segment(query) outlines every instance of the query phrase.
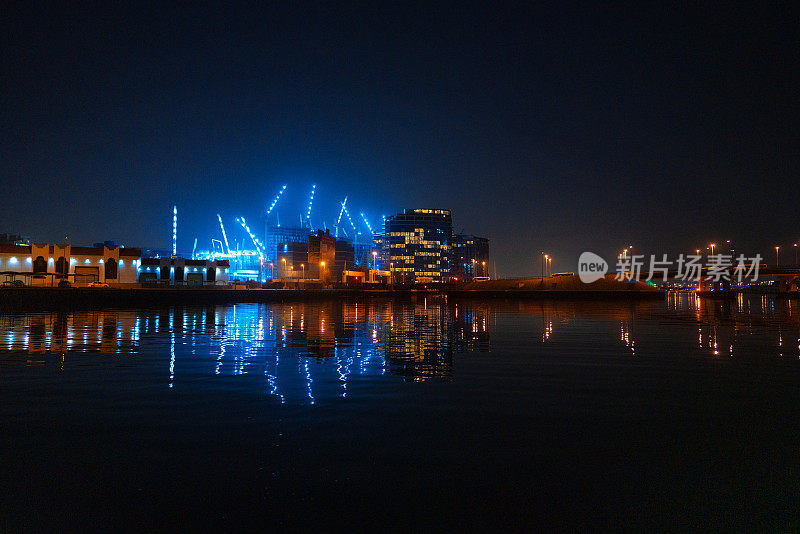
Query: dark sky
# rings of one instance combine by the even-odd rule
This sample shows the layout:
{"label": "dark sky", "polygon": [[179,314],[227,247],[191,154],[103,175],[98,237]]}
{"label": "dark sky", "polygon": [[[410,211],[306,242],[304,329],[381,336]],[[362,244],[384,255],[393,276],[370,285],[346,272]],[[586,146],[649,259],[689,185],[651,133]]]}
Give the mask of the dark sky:
{"label": "dark sky", "polygon": [[575,270],[578,253],[587,249],[609,256],[632,242],[639,252],[674,253],[733,238],[739,250],[768,253],[779,243],[788,250],[800,237],[798,225],[800,148],[800,18],[785,3],[742,9],[738,2],[685,4],[662,9],[600,2],[544,8],[491,4],[480,7],[451,4],[371,2],[344,7],[282,2],[245,8],[169,8],[159,3],[118,11],[86,7],[35,10],[25,2],[4,2],[0,8],[2,52],[0,154],[0,230],[26,234],[38,241],[61,241],[66,233],[76,245],[111,239],[132,246],[169,247],[172,204],[180,206],[179,249],[188,253],[196,236],[202,248],[219,235],[215,213],[224,215],[230,238],[243,239],[232,220],[242,214],[254,227],[281,184],[290,184],[277,209],[283,222],[297,221],[312,183],[317,183],[313,222],[332,225],[344,194],[354,215],[363,211],[373,220],[407,206],[452,208],[455,229],[491,237],[499,275],[537,274],[541,249],[555,255],[554,270]]}

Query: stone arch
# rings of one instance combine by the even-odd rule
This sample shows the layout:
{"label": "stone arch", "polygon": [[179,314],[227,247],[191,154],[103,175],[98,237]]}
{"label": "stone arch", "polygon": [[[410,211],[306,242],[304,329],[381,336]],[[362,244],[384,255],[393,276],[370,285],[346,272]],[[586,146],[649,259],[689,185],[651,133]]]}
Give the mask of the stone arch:
{"label": "stone arch", "polygon": [[55,271],[57,274],[66,275],[68,274],[68,265],[67,261],[65,257],[61,256],[56,262],[55,267]]}
{"label": "stone arch", "polygon": [[47,262],[43,256],[37,256],[33,262],[33,274],[43,274],[47,272]]}

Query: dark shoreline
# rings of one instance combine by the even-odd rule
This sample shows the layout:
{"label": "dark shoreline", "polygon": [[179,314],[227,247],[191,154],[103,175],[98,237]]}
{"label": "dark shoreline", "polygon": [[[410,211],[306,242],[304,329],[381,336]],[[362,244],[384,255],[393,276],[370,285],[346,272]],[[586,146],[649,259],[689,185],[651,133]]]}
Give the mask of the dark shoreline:
{"label": "dark shoreline", "polygon": [[338,298],[406,298],[416,296],[431,296],[444,295],[452,297],[549,299],[567,300],[652,299],[665,297],[664,291],[567,291],[545,290],[491,290],[431,289],[232,289],[210,288],[146,288],[124,289],[86,288],[47,288],[25,287],[21,288],[3,288],[0,292],[0,310],[28,307],[46,308],[97,307],[129,307],[150,306],[227,304],[231,303],[299,301]]}

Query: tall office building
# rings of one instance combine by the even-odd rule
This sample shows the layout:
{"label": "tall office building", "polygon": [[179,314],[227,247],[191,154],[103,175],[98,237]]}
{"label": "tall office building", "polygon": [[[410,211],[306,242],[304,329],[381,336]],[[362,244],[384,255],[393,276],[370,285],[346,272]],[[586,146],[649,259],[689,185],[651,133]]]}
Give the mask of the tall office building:
{"label": "tall office building", "polygon": [[452,222],[450,210],[438,209],[407,209],[385,220],[385,233],[388,249],[388,257],[394,280],[400,283],[425,283],[450,281],[450,259],[452,236]]}
{"label": "tall office building", "polygon": [[468,234],[457,234],[453,236],[451,259],[451,273],[454,277],[458,277],[460,281],[471,281],[475,276],[482,277],[489,276],[489,268],[490,264],[489,255],[489,239]]}

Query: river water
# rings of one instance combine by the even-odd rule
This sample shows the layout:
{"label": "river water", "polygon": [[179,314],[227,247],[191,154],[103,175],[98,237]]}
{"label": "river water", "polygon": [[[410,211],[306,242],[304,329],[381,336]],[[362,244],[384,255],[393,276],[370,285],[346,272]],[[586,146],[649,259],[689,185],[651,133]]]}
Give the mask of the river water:
{"label": "river water", "polygon": [[70,528],[150,531],[222,528],[272,530],[418,529],[649,528],[669,529],[746,527],[797,530],[800,499],[800,312],[797,301],[760,296],[718,301],[671,293],[665,300],[592,302],[426,298],[345,300],[175,308],[8,312],[0,316],[0,528]]}

